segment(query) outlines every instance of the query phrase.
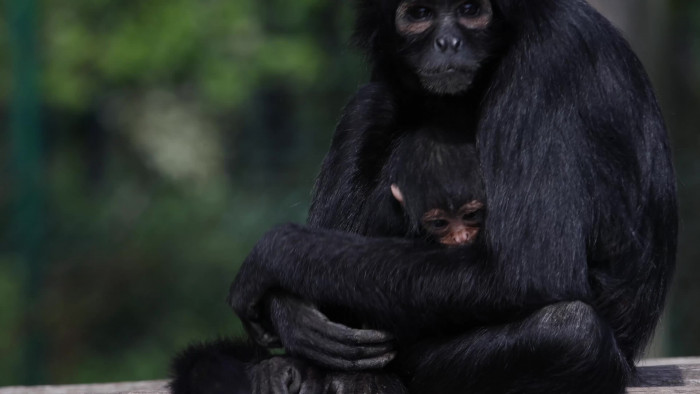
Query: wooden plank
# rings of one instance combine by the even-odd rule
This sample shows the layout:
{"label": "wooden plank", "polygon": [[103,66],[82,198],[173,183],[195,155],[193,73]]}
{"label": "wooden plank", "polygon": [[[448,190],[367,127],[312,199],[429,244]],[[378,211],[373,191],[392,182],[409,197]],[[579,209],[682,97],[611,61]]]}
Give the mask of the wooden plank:
{"label": "wooden plank", "polygon": [[657,394],[679,394],[696,393],[700,393],[700,388],[696,387],[695,388],[689,387],[654,387],[650,388],[629,388],[627,391],[628,394],[636,394],[640,393]]}
{"label": "wooden plank", "polygon": [[168,394],[167,383],[166,379],[157,381],[98,384],[76,385],[50,386],[16,387],[0,388],[0,394]]}
{"label": "wooden plank", "polygon": [[[675,394],[700,393],[700,358],[685,358],[681,359],[665,359],[647,360],[640,362],[638,381],[632,387],[628,388],[627,393],[632,394],[650,393],[659,394]],[[169,394],[166,380],[158,381],[103,384],[56,386],[19,387],[0,388],[0,394]]]}
{"label": "wooden plank", "polygon": [[653,366],[668,365],[679,364],[677,365],[696,364],[700,364],[700,357],[678,357],[676,358],[667,358],[647,359],[641,360],[637,365],[640,367]]}
{"label": "wooden plank", "polygon": [[634,386],[647,387],[696,387],[696,390],[700,390],[700,364],[693,364],[688,363],[684,364],[661,365],[649,366],[643,366],[638,368],[639,374],[638,381]]}

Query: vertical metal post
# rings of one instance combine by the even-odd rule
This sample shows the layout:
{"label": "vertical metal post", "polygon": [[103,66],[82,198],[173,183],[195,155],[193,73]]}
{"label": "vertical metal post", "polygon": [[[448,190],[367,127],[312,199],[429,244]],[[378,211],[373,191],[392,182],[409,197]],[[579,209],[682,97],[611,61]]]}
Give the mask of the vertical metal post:
{"label": "vertical metal post", "polygon": [[43,209],[43,164],[40,98],[38,81],[39,69],[37,33],[37,13],[35,0],[6,0],[12,63],[12,87],[10,113],[11,160],[14,221],[13,225],[15,244],[20,260],[26,303],[26,334],[23,359],[19,371],[23,384],[35,384],[44,381],[45,373],[43,337],[41,329],[39,303],[43,269],[44,218]]}

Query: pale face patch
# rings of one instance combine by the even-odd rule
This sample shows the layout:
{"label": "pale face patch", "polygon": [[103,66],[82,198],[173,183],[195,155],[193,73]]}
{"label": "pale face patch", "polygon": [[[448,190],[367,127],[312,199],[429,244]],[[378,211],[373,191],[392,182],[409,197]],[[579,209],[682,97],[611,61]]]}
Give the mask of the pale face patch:
{"label": "pale face patch", "polygon": [[489,26],[493,19],[493,10],[490,0],[469,1],[479,7],[479,14],[473,16],[459,15],[458,8],[466,3],[452,2],[455,6],[447,9],[439,7],[431,7],[431,2],[425,3],[425,7],[431,12],[429,16],[424,19],[416,19],[410,15],[410,11],[417,7],[423,7],[423,3],[411,0],[402,2],[396,10],[395,19],[396,31],[403,36],[419,35],[425,32],[435,25],[437,20],[448,20],[454,17],[460,25],[471,30],[478,30],[485,29]]}
{"label": "pale face patch", "polygon": [[463,16],[459,18],[459,23],[468,29],[477,30],[482,30],[487,28],[491,23],[493,19],[493,11],[490,0],[482,0],[478,2],[480,7],[480,11],[479,15],[472,17]]}
{"label": "pale face patch", "polygon": [[421,34],[428,30],[432,26],[433,22],[432,19],[417,21],[413,20],[408,14],[409,10],[418,4],[415,2],[402,2],[397,9],[395,19],[396,28],[398,33],[405,36]]}

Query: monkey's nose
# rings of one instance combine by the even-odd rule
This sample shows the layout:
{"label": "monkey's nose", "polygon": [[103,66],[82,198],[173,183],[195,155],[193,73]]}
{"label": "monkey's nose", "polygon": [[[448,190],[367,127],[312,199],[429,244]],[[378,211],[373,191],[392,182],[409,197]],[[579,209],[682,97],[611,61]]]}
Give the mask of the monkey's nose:
{"label": "monkey's nose", "polygon": [[458,231],[453,237],[456,244],[460,244],[468,242],[470,239],[470,235],[468,231]]}
{"label": "monkey's nose", "polygon": [[447,36],[441,37],[436,39],[435,43],[435,47],[442,52],[444,52],[449,49],[456,51],[461,47],[462,43],[461,39],[453,36]]}

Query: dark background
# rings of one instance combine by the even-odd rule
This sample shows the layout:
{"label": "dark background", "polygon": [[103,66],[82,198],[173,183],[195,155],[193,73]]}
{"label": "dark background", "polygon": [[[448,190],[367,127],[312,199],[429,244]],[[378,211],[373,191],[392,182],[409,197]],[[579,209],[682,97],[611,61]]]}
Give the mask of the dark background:
{"label": "dark background", "polygon": [[[165,378],[169,357],[190,341],[241,332],[239,323],[224,301],[229,284],[243,258],[265,230],[279,222],[304,221],[314,178],[330,140],[334,125],[347,98],[367,77],[360,55],[348,45],[353,15],[347,1],[331,0],[7,0],[0,4],[0,307],[0,385],[93,382]],[[673,139],[681,200],[682,229],[678,271],[668,312],[650,355],[700,355],[699,271],[700,205],[693,200],[700,195],[700,94],[700,3],[683,0],[600,0],[601,9],[621,27],[647,66],[657,88]]]}

